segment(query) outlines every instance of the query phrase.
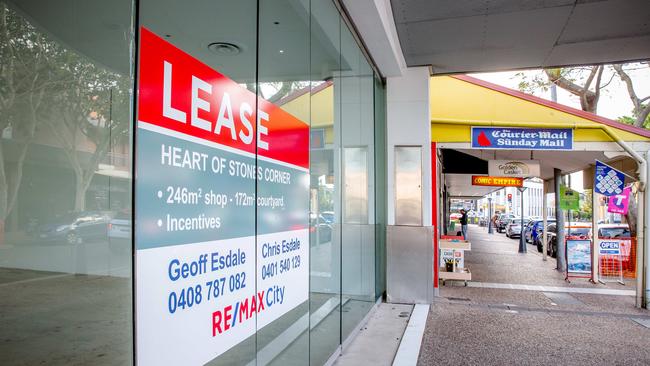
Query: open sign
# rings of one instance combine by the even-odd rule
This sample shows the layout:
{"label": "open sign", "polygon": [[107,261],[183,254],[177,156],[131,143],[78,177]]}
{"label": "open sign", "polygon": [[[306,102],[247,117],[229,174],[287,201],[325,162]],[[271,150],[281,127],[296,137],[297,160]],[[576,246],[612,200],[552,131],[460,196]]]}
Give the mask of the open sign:
{"label": "open sign", "polygon": [[621,254],[620,245],[621,243],[617,241],[601,241],[599,244],[599,254],[602,255],[619,255]]}

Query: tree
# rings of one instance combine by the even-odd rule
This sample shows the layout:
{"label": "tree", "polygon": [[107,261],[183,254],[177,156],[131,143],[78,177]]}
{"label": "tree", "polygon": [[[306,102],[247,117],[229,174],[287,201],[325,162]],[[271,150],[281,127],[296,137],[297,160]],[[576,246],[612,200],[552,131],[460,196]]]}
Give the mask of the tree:
{"label": "tree", "polygon": [[[57,72],[64,86],[52,94],[52,102],[48,107],[50,117],[44,121],[59,142],[75,174],[75,189],[74,211],[82,211],[86,209],[86,193],[100,163],[104,162],[112,146],[126,142],[130,128],[128,108],[118,108],[129,105],[129,79],[111,71],[107,70],[71,51],[67,51],[61,55],[62,59]],[[93,143],[89,152],[80,151],[80,146],[84,141]]]}
{"label": "tree", "polygon": [[650,96],[644,97],[639,97],[629,71],[646,69],[650,70],[650,62],[635,63],[558,68],[551,68],[543,69],[541,74],[530,76],[522,72],[515,74],[520,80],[518,87],[521,91],[532,93],[539,90],[547,91],[552,84],[565,90],[579,98],[582,110],[596,113],[602,90],[606,89],[618,77],[625,85],[630,99],[633,105],[632,115],[634,116],[634,126],[643,127],[646,119],[650,113]]}
{"label": "tree", "polygon": [[[636,127],[644,127],[650,113],[650,96],[648,96],[641,98],[636,93],[634,84],[625,67],[627,65],[619,64],[612,65],[612,66],[620,78],[625,84],[629,97],[633,104],[634,108],[632,112],[635,118],[634,125]],[[640,63],[650,68],[650,62]]]}
{"label": "tree", "polygon": [[[602,78],[604,67],[603,65],[589,67],[585,70],[577,68],[566,68],[544,69],[549,81],[559,87],[568,91],[572,94],[579,97],[582,110],[594,113],[597,113],[597,107],[600,96]],[[570,77],[576,71],[580,72],[587,71],[587,76],[580,84],[577,78]]]}
{"label": "tree", "polygon": [[[0,139],[0,232],[15,203],[22,176],[22,168],[28,148],[38,129],[46,127],[66,156],[74,173],[76,190],[74,206],[75,211],[84,210],[86,192],[100,163],[104,162],[112,146],[124,142],[128,136],[130,124],[130,115],[129,111],[131,82],[129,77],[107,69],[73,50],[67,48],[47,36],[3,3],[0,8],[0,130],[4,134],[10,132],[10,139]],[[18,158],[11,162],[4,153],[6,143],[19,146]]]}
{"label": "tree", "polygon": [[546,91],[554,84],[579,98],[582,110],[594,113],[597,113],[597,108],[602,89],[608,86],[612,82],[613,73],[605,83],[603,83],[603,76],[606,67],[602,65],[597,66],[590,66],[566,68],[553,68],[543,69],[543,75],[536,75],[531,79],[523,73],[517,73],[516,77],[520,78],[519,89],[525,92],[532,93],[540,89]]}
{"label": "tree", "polygon": [[[0,140],[0,243],[4,241],[5,221],[14,208],[22,179],[23,165],[30,145],[34,138],[38,123],[42,116],[47,92],[57,87],[56,81],[51,78],[52,74],[48,61],[50,50],[45,44],[44,38],[32,26],[10,9],[3,2],[0,6],[0,132],[2,136]],[[10,151],[14,152],[10,161]]]}
{"label": "tree", "polygon": [[593,214],[592,200],[593,190],[589,189],[590,190],[584,190],[584,196],[581,198],[579,215],[581,219],[591,219]]}

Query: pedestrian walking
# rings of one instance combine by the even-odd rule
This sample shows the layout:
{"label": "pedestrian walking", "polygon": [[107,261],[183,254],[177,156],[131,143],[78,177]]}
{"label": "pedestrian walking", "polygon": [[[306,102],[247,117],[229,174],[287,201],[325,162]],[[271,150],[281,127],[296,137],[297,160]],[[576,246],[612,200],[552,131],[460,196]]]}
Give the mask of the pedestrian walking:
{"label": "pedestrian walking", "polygon": [[461,229],[464,240],[468,240],[467,234],[468,224],[468,220],[467,211],[461,208],[460,212],[461,216],[459,220],[461,225]]}

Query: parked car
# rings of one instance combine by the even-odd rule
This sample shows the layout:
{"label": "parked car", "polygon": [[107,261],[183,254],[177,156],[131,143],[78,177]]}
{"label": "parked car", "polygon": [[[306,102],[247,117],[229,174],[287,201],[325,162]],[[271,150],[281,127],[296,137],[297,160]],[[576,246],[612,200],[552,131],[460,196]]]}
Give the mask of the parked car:
{"label": "parked car", "polygon": [[[543,231],[543,220],[538,218],[532,218],[528,223],[524,232],[525,239],[527,243],[532,243],[533,245],[537,245],[537,243],[541,238]],[[554,218],[547,218],[547,224],[554,223],[556,222]]]}
{"label": "parked car", "polygon": [[513,214],[503,214],[498,217],[496,224],[496,231],[500,233],[505,232],[508,221],[515,217],[515,215]]}
{"label": "parked car", "polygon": [[49,223],[42,225],[37,232],[37,237],[40,242],[46,242],[68,244],[78,244],[89,241],[98,240],[106,240],[108,232],[108,224],[110,220],[110,215],[102,212],[86,211],[81,212],[69,213],[56,217]]}
{"label": "parked car", "polygon": [[[510,238],[518,237],[520,236],[522,231],[521,224],[521,218],[519,217],[515,217],[511,219],[510,219],[506,225],[506,230],[505,228],[506,236]],[[526,223],[528,219],[524,218],[524,223]]]}
{"label": "parked car", "polygon": [[323,211],[322,213],[321,211],[321,216],[328,224],[332,224],[335,220],[335,213],[332,211]]}
{"label": "parked car", "polygon": [[[543,224],[543,220],[538,220],[540,221],[535,220],[535,224],[533,224],[532,229],[530,233],[531,239],[532,244],[536,246],[539,252],[541,253],[543,249],[543,231],[544,227]],[[550,226],[552,224],[556,224],[556,220],[553,218],[547,218],[547,226]]]}
{"label": "parked car", "polygon": [[604,239],[627,239],[631,238],[631,234],[629,229],[629,225],[625,224],[605,224],[599,225],[598,234],[599,238]]}
{"label": "parked car", "polygon": [[[591,223],[578,222],[574,223],[572,222],[569,227],[569,224],[565,224],[565,237],[569,237],[577,239],[587,239],[591,238]],[[549,225],[547,232],[547,254],[552,257],[556,257],[558,248],[557,243],[557,224],[555,223]],[[540,248],[538,245],[538,251]]]}

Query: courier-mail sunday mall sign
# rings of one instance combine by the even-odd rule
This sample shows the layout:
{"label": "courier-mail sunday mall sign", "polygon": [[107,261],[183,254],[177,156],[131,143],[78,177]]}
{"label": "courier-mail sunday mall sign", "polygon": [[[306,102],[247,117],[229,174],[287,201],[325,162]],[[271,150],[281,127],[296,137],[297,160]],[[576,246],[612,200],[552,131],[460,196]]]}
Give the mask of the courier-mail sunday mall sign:
{"label": "courier-mail sunday mall sign", "polygon": [[532,150],[573,150],[573,129],[523,128],[483,127],[472,127],[471,136],[471,147],[482,149],[509,149]]}

